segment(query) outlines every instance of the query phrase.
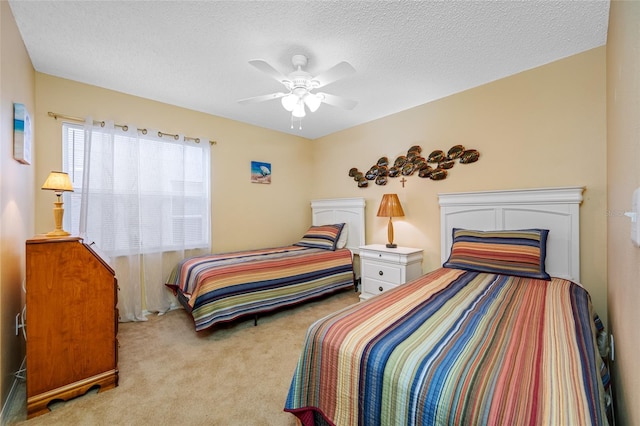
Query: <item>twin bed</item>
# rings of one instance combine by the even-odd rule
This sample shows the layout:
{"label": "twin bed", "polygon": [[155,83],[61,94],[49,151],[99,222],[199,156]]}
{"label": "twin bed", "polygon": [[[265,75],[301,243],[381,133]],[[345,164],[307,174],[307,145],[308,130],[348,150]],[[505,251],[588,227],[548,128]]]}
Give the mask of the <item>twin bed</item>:
{"label": "twin bed", "polygon": [[507,425],[582,425],[607,423],[606,372],[595,338],[601,327],[587,293],[579,284],[579,204],[582,199],[582,188],[561,188],[545,190],[506,191],[440,195],[443,259],[444,266],[406,284],[321,319],[309,327],[284,408],[297,416],[303,425]]}
{"label": "twin bed", "polygon": [[[609,409],[607,370],[596,341],[603,328],[592,308],[590,296],[579,284],[579,211],[583,187],[534,190],[440,194],[442,267],[399,287],[325,317],[309,327],[284,407],[304,425],[382,425],[501,424],[568,425],[607,424]],[[187,259],[178,266],[168,285],[175,290],[199,330],[236,318],[302,302],[321,295],[354,287],[352,255],[364,242],[364,202],[363,198],[313,201],[313,225],[309,232],[329,236],[331,247],[315,248],[293,246],[275,249],[275,255],[263,250]],[[330,228],[346,222],[347,246],[341,250],[336,240],[342,232]],[[311,268],[315,256],[326,259],[317,261],[324,266]],[[309,257],[298,260],[296,252],[306,252]],[[248,276],[238,273],[250,269]]]}
{"label": "twin bed", "polygon": [[167,286],[173,290],[181,304],[193,318],[196,330],[200,331],[241,317],[252,316],[257,320],[258,314],[295,305],[333,293],[354,287],[353,253],[364,243],[364,199],[359,198],[317,200],[312,202],[312,226],[298,241],[289,246],[201,256],[185,259],[175,267],[167,282]]}

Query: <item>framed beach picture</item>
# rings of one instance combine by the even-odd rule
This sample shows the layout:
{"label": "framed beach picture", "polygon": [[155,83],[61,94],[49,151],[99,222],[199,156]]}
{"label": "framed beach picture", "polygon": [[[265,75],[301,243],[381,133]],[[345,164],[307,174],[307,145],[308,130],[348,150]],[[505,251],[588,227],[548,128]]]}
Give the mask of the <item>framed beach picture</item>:
{"label": "framed beach picture", "polygon": [[32,133],[30,116],[24,104],[18,103],[14,103],[14,159],[23,164],[31,165],[31,143]]}
{"label": "framed beach picture", "polygon": [[255,161],[251,161],[251,182],[254,183],[271,184],[271,164],[269,163]]}

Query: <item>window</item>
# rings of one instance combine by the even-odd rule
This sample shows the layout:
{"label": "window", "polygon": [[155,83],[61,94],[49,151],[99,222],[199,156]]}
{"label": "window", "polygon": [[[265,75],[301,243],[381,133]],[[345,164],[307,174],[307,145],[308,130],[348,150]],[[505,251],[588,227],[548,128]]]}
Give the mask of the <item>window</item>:
{"label": "window", "polygon": [[208,247],[210,243],[209,194],[209,145],[205,142],[200,143],[169,140],[132,131],[107,130],[97,126],[92,127],[90,145],[87,144],[84,125],[65,123],[63,127],[63,167],[70,175],[74,188],[74,193],[65,193],[65,228],[76,234],[82,231],[81,224],[82,196],[84,192],[87,207],[86,226],[86,237],[111,256],[124,255],[135,253],[154,253],[176,250]]}

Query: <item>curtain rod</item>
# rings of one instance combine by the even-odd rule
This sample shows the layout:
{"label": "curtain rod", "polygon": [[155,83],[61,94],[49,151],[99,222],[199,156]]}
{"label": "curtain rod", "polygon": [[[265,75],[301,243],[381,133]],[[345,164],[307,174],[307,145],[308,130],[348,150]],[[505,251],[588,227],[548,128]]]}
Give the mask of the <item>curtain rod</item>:
{"label": "curtain rod", "polygon": [[[48,112],[48,116],[52,117],[57,120],[59,118],[65,119],[78,122],[83,122],[86,120],[79,117],[75,117],[71,116],[52,112]],[[172,137],[176,140],[178,140],[179,136],[178,134],[174,134],[166,133],[158,131],[158,137],[168,136]],[[191,140],[200,143],[200,138],[196,138],[184,136],[184,140]],[[128,129],[128,125],[113,124],[116,127],[122,128],[126,132]],[[102,127],[104,127],[106,123],[103,121],[94,120],[93,123],[98,124]],[[136,129],[146,136],[147,132],[147,129],[141,129]],[[210,145],[216,145],[217,141],[213,140],[209,140]]]}

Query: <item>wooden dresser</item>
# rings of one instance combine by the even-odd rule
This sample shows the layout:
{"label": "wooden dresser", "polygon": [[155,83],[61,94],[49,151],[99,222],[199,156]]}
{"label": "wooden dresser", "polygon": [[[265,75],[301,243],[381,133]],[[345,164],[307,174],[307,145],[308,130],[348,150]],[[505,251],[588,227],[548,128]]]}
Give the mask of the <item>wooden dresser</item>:
{"label": "wooden dresser", "polygon": [[48,404],[55,400],[66,400],[81,395],[97,385],[102,392],[118,385],[117,352],[117,284],[114,271],[90,246],[77,237],[49,238],[42,236],[26,241],[26,296],[27,340],[26,344],[27,366],[27,414],[29,418],[48,412]]}

